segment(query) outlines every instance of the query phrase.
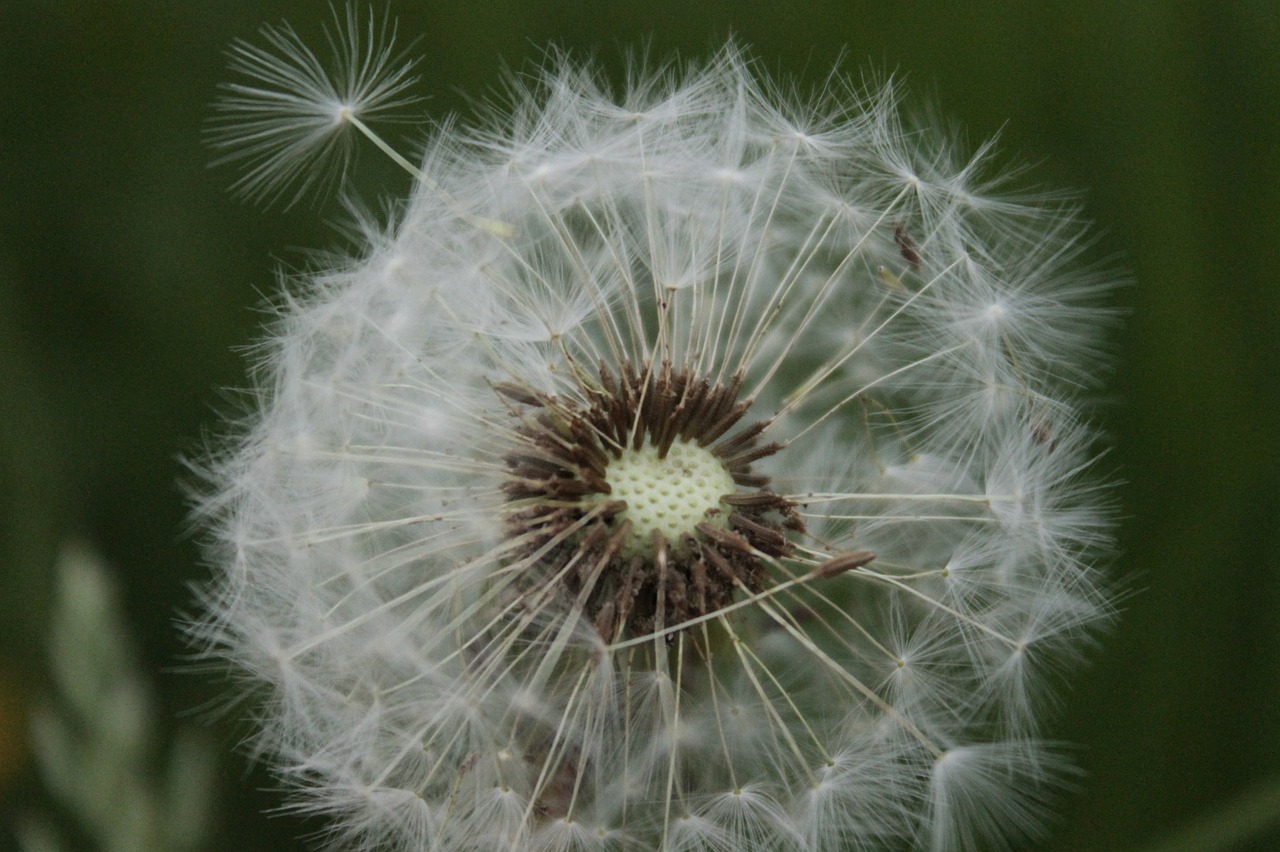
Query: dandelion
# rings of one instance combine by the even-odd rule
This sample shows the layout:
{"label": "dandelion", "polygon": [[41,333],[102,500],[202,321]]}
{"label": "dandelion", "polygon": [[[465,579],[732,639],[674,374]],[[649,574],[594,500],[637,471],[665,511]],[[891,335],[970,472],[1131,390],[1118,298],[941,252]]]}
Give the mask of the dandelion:
{"label": "dandelion", "polygon": [[[1112,610],[1095,564],[1109,548],[1107,496],[1078,397],[1096,373],[1105,279],[1073,268],[1083,231],[1068,202],[1006,193],[986,151],[959,161],[951,139],[902,125],[892,84],[861,85],[836,75],[811,99],[765,78],[733,44],[702,65],[636,69],[616,97],[593,69],[555,55],[474,126],[444,125],[424,141],[415,190],[390,227],[367,227],[361,253],[294,281],[258,358],[259,391],[229,448],[211,455],[199,504],[216,573],[191,634],[210,657],[229,661],[255,692],[253,745],[295,792],[297,810],[329,816],[330,840],[356,848],[419,850],[684,850],[991,849],[1041,833],[1048,803],[1070,770],[1042,733],[1052,680]],[[232,89],[250,147],[260,133],[311,148],[311,125],[258,111],[260,86],[295,79],[283,63],[301,63],[290,101],[323,107],[310,54],[270,38],[285,56],[238,69],[263,78]],[[294,161],[266,159],[251,179],[278,188]],[[353,64],[387,73],[379,58]]]}

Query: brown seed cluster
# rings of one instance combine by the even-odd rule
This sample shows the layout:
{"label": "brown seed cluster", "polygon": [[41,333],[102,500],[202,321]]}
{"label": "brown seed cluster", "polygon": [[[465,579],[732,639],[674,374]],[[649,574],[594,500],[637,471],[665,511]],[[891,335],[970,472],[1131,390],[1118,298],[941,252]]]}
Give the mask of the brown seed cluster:
{"label": "brown seed cluster", "polygon": [[[780,450],[782,445],[758,441],[770,420],[757,421],[735,431],[751,404],[741,399],[742,375],[724,385],[664,362],[659,368],[640,370],[626,363],[616,375],[601,364],[598,383],[581,382],[580,398],[572,400],[508,384],[496,385],[497,391],[518,405],[517,445],[506,456],[507,532],[518,558],[529,561],[528,589],[554,585],[593,622],[606,641],[663,630],[726,607],[739,589],[752,594],[763,590],[766,578],[763,560],[788,556],[793,550],[785,532],[805,530],[792,502],[768,490],[769,478],[752,471],[751,464]],[[712,453],[738,487],[677,543],[655,531],[648,552],[626,556],[622,549],[631,532],[623,501],[609,498],[608,465],[628,450],[651,446],[663,459],[676,441],[689,442]]]}

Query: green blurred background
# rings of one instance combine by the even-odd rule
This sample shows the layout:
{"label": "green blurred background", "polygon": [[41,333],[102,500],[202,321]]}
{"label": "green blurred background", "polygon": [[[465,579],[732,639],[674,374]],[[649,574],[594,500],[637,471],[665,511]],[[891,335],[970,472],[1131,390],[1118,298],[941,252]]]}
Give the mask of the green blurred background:
{"label": "green blurred background", "polygon": [[[1201,815],[1217,811],[1280,772],[1280,284],[1280,9],[1275,0],[1045,3],[789,2],[658,0],[394,2],[402,33],[414,38],[431,115],[458,110],[499,82],[501,66],[522,67],[549,43],[594,53],[616,71],[627,48],[646,43],[654,55],[706,56],[731,32],[752,47],[767,69],[818,80],[843,55],[845,68],[905,74],[915,106],[936,102],[974,144],[999,132],[1003,150],[1035,163],[1033,185],[1079,188],[1099,234],[1092,256],[1126,272],[1135,283],[1115,296],[1129,318],[1114,340],[1119,358],[1099,411],[1116,445],[1109,459],[1123,478],[1120,572],[1134,590],[1122,619],[1067,690],[1053,733],[1074,744],[1086,775],[1044,849],[1138,850]],[[26,709],[44,690],[44,636],[56,549],[69,536],[89,541],[116,567],[130,624],[168,720],[201,707],[220,687],[183,673],[173,620],[203,572],[184,518],[179,462],[227,407],[222,388],[244,385],[244,362],[232,349],[254,339],[277,263],[302,264],[306,249],[341,246],[334,206],[262,211],[228,197],[231,169],[209,170],[200,132],[224,69],[227,42],[285,17],[312,35],[329,15],[325,3],[232,0],[0,0],[0,627],[0,804],[7,815],[45,807],[23,736]],[[277,802],[263,773],[248,768],[230,730],[214,730],[221,751],[218,849],[302,849],[292,837],[317,826],[257,813]],[[366,155],[366,198],[403,193],[405,180]],[[1223,849],[1280,850],[1280,833],[1273,833]]]}

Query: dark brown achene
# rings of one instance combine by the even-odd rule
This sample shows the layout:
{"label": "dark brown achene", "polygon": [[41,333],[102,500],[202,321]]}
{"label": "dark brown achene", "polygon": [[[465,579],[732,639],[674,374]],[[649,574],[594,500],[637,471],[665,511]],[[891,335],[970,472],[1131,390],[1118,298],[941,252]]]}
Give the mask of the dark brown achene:
{"label": "dark brown achene", "polygon": [[518,558],[530,563],[530,589],[554,584],[593,621],[606,641],[671,629],[729,605],[737,590],[756,594],[764,589],[766,562],[792,553],[786,532],[805,529],[791,501],[768,490],[769,478],[753,471],[751,464],[778,451],[783,445],[758,440],[771,421],[762,419],[736,430],[752,402],[740,399],[741,375],[724,384],[665,363],[645,371],[627,363],[616,375],[602,364],[596,381],[579,383],[580,399],[550,395],[503,383],[495,389],[516,404],[523,423],[514,431],[522,442],[504,457],[510,473],[503,490],[509,502],[506,527]]}

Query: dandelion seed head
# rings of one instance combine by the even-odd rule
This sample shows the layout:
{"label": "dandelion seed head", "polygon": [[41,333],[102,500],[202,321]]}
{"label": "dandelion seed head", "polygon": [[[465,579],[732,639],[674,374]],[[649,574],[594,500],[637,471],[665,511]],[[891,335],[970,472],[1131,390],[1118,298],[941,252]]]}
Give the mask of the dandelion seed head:
{"label": "dandelion seed head", "polygon": [[[1081,227],[1061,200],[1003,195],[987,148],[962,159],[950,138],[901,124],[896,89],[832,79],[813,97],[764,77],[736,44],[701,64],[633,67],[616,96],[592,67],[553,53],[538,73],[519,77],[477,125],[439,124],[412,165],[416,188],[391,226],[364,224],[368,250],[293,285],[256,363],[260,388],[237,433],[208,459],[198,506],[215,568],[192,639],[261,688],[254,748],[296,790],[298,809],[328,816],[333,840],[359,849],[987,849],[1037,832],[1062,762],[1037,740],[1054,680],[1112,608],[1098,569],[1110,546],[1105,485],[1079,399],[1106,316],[1102,276],[1074,271]],[[288,29],[267,30],[268,49],[236,48],[309,106],[305,120],[253,89],[239,137],[255,187],[294,186],[313,150],[299,142],[407,97],[405,73],[361,19],[336,40],[353,83],[343,88]],[[281,131],[273,148],[257,143],[254,127]]]}

